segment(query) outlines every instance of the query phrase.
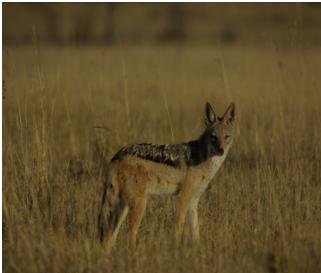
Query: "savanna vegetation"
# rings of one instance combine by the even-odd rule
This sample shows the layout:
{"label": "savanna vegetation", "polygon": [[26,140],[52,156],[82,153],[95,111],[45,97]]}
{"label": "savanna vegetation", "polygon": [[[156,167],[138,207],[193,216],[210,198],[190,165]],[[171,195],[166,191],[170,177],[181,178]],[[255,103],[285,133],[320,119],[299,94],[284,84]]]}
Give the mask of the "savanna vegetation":
{"label": "savanna vegetation", "polygon": [[[3,266],[4,272],[186,272],[321,272],[321,107],[321,47],[311,46],[298,37],[289,35],[289,43],[281,45],[276,41],[264,38],[260,46],[215,43],[206,45],[198,44],[87,46],[42,47],[34,32],[33,45],[20,47],[5,45],[3,49],[3,216]],[[137,249],[128,249],[124,224],[116,248],[109,256],[98,240],[97,221],[102,194],[104,168],[114,153],[125,144],[138,142],[173,143],[197,138],[203,129],[204,107],[206,101],[210,101],[218,113],[222,113],[231,101],[235,101],[237,126],[235,142],[223,166],[204,194],[199,205],[201,241],[197,247],[187,240],[178,248],[174,243],[175,199],[170,197],[156,197],[149,202],[138,236]]]}

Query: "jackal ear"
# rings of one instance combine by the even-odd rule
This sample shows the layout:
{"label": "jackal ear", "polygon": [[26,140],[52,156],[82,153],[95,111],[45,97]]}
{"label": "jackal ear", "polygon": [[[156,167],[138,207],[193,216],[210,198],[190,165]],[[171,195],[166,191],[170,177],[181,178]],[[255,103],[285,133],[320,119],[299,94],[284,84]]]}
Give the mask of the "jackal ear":
{"label": "jackal ear", "polygon": [[235,104],[232,102],[227,109],[223,116],[223,119],[228,121],[230,122],[234,121],[235,117]]}
{"label": "jackal ear", "polygon": [[209,127],[216,121],[216,116],[214,111],[210,104],[207,101],[205,108],[205,124],[208,128]]}

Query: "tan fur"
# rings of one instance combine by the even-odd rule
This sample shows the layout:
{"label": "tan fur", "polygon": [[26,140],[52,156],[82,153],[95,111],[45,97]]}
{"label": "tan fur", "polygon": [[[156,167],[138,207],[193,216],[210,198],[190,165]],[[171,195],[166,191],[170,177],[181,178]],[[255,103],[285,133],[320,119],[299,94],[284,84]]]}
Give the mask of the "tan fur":
{"label": "tan fur", "polygon": [[109,193],[107,192],[107,199],[116,216],[114,224],[110,226],[112,233],[109,237],[109,244],[113,245],[120,227],[121,223],[129,212],[129,227],[128,238],[133,246],[136,242],[136,237],[146,206],[148,197],[152,195],[177,195],[178,202],[177,207],[176,227],[175,228],[177,240],[180,242],[187,214],[188,216],[194,242],[199,240],[199,233],[197,208],[200,197],[222,164],[231,146],[232,140],[226,141],[226,130],[231,135],[231,124],[227,123],[223,118],[217,126],[216,133],[218,137],[219,145],[225,150],[222,156],[214,156],[199,165],[186,167],[183,163],[180,167],[175,167],[140,158],[134,155],[127,155],[119,161],[113,163],[110,169],[109,182]]}

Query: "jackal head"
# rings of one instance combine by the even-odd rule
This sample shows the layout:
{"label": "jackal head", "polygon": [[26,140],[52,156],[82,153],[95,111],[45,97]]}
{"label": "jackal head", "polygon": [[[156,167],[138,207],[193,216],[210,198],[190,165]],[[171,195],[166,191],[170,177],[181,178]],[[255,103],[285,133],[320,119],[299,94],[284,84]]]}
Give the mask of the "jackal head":
{"label": "jackal head", "polygon": [[230,104],[222,117],[218,117],[209,103],[207,101],[205,108],[205,122],[206,128],[203,134],[203,139],[206,145],[208,154],[213,155],[223,155],[226,148],[228,148],[232,143],[234,136],[234,127],[235,111],[235,107],[234,102]]}

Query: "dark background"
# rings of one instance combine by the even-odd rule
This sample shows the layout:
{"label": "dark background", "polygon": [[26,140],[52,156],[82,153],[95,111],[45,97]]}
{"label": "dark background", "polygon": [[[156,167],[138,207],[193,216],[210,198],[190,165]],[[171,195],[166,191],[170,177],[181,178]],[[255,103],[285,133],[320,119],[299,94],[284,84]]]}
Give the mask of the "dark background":
{"label": "dark background", "polygon": [[262,45],[271,40],[277,41],[278,43],[291,46],[294,40],[299,40],[310,46],[319,46],[321,42],[321,8],[320,4],[270,3],[251,4],[243,3],[238,4],[216,3],[182,3],[143,3],[139,4],[125,3],[95,3],[91,4],[53,3],[32,3],[28,4],[6,3],[3,6],[3,41],[5,45],[24,45],[29,44],[36,40],[38,44],[67,45],[74,44],[78,45],[99,44],[137,44],[148,43],[152,44],[167,43],[215,43],[220,42],[226,44],[236,43]]}

